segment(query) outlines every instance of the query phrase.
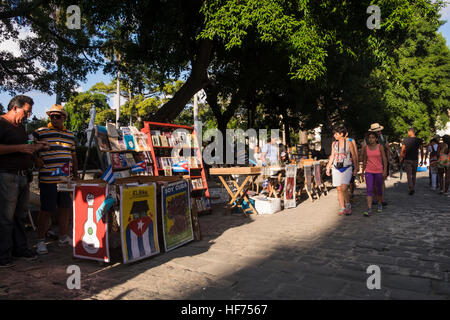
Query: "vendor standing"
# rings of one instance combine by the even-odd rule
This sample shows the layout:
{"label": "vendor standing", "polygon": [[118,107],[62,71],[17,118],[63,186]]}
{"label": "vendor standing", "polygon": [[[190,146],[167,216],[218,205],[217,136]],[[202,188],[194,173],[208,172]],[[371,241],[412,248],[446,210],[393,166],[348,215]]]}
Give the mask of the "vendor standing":
{"label": "vendor standing", "polygon": [[276,138],[269,138],[269,139],[268,143],[264,145],[261,156],[261,160],[263,161],[263,165],[268,164],[274,166],[280,165],[279,149]]}
{"label": "vendor standing", "polygon": [[28,139],[26,131],[23,124],[32,113],[33,100],[29,96],[19,95],[11,100],[8,105],[8,112],[0,117],[0,236],[0,268],[14,266],[12,258],[15,257],[30,260],[34,260],[38,257],[28,247],[24,223],[28,211],[29,191],[29,184],[32,178],[33,158],[33,154],[37,151],[48,148],[45,143],[32,144],[28,144]]}
{"label": "vendor standing", "polygon": [[48,252],[45,242],[45,237],[49,224],[49,220],[51,213],[57,211],[59,228],[59,246],[72,245],[72,240],[68,234],[69,218],[72,205],[72,200],[69,192],[57,191],[57,183],[64,183],[65,178],[60,175],[54,173],[57,169],[72,164],[73,179],[77,179],[78,165],[75,150],[75,136],[71,131],[67,130],[64,124],[68,114],[61,105],[55,104],[47,112],[50,119],[48,126],[37,129],[33,134],[36,141],[44,141],[50,143],[50,150],[41,152],[39,154],[38,166],[40,167],[39,174],[39,181],[41,208],[38,219],[38,231],[37,254],[47,254]]}

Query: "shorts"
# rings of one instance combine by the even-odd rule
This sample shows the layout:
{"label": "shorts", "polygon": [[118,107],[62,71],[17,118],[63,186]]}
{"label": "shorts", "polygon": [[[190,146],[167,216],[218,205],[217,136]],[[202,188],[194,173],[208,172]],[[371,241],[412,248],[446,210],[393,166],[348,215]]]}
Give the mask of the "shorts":
{"label": "shorts", "polygon": [[49,184],[39,183],[40,195],[41,211],[51,212],[55,212],[57,208],[71,208],[73,203],[69,192],[57,192],[57,184],[53,183]]}
{"label": "shorts", "polygon": [[332,175],[333,187],[337,187],[341,185],[349,185],[352,177],[353,175],[353,171],[351,166],[344,171],[345,172],[341,172],[337,169],[333,167],[332,168]]}

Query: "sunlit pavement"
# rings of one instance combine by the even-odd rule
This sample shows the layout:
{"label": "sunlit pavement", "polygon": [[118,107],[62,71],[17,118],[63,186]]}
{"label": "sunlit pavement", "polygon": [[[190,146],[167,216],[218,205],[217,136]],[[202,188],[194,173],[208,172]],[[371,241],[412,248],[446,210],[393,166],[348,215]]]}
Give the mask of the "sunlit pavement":
{"label": "sunlit pavement", "polygon": [[[365,189],[359,187],[355,193],[352,216],[337,216],[337,195],[335,190],[330,191],[329,195],[313,202],[305,200],[295,208],[274,214],[245,217],[239,214],[225,215],[219,207],[212,215],[200,217],[203,240],[190,243],[172,251],[129,265],[114,263],[107,265],[96,262],[72,258],[72,248],[59,248],[55,242],[49,243],[49,255],[41,256],[37,262],[16,261],[16,266],[10,269],[0,269],[0,298],[5,299],[450,299],[450,196],[437,194],[429,189],[427,173],[419,173],[415,196],[408,196],[405,175],[399,184],[398,174],[387,182],[387,205],[382,213],[367,218],[362,215],[365,204]],[[68,289],[66,267],[77,264],[81,269],[81,289]],[[366,271],[370,265],[379,266],[381,273],[381,288],[369,290],[366,284],[371,274]],[[35,234],[29,231],[30,244],[35,244]]]}

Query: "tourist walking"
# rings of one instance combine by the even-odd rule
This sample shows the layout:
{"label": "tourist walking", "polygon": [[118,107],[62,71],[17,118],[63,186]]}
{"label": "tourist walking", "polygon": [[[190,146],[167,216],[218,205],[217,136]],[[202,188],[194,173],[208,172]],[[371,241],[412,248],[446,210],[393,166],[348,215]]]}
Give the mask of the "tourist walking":
{"label": "tourist walking", "polygon": [[28,138],[23,123],[32,113],[33,100],[29,96],[19,95],[10,100],[8,107],[8,112],[0,117],[0,237],[0,267],[10,267],[14,266],[12,258],[15,257],[30,260],[34,260],[38,257],[31,251],[28,246],[24,223],[28,212],[29,190],[29,184],[32,180],[33,154],[38,151],[49,147],[44,143],[28,144]]}
{"label": "tourist walking", "polygon": [[407,175],[408,186],[410,195],[414,195],[415,191],[416,177],[418,164],[419,148],[421,151],[421,157],[423,160],[423,147],[422,149],[423,140],[416,137],[415,130],[414,128],[408,128],[408,136],[403,141],[402,149],[400,157],[400,162],[404,161],[405,170]]}
{"label": "tourist walking", "polygon": [[353,167],[353,159],[357,159],[354,149],[351,146],[351,142],[346,138],[347,130],[343,127],[334,128],[334,137],[336,141],[332,143],[331,153],[328,164],[327,163],[326,173],[329,177],[332,173],[333,186],[337,187],[340,208],[338,212],[339,216],[343,214],[347,215],[351,215],[351,207],[348,189],[352,176],[357,174],[357,166]]}
{"label": "tourist walking", "polygon": [[437,168],[438,161],[438,155],[439,143],[440,137],[438,136],[434,136],[430,141],[430,143],[427,149],[425,156],[420,163],[421,166],[425,163],[427,158],[429,158],[429,169],[430,185],[432,190],[435,191],[437,190],[438,178],[438,166]]}
{"label": "tourist walking", "polygon": [[450,182],[450,135],[444,135],[440,144],[439,143],[438,155],[438,159],[437,166],[438,170],[439,190],[439,194],[448,193]]}
{"label": "tourist walking", "polygon": [[[347,132],[346,137],[351,144],[351,148],[355,149],[353,150],[355,154],[355,159],[353,160],[352,171],[355,172],[355,167],[357,168],[356,173],[359,172],[359,155],[358,150],[355,139],[351,138],[348,137],[348,133]],[[355,179],[356,181],[356,176],[357,175],[353,174],[349,185],[350,201],[352,201],[354,192],[355,188],[356,190],[356,186]]]}
{"label": "tourist walking", "polygon": [[365,174],[367,201],[368,208],[364,212],[364,216],[369,217],[372,213],[372,204],[374,188],[374,184],[376,187],[378,205],[377,212],[381,213],[383,208],[382,201],[382,189],[383,182],[387,175],[387,160],[384,147],[378,143],[378,135],[374,132],[370,132],[368,135],[368,145],[365,146],[362,151],[363,169],[363,174]]}
{"label": "tourist walking", "polygon": [[[378,142],[384,149],[386,157],[387,163],[387,175],[385,179],[383,180],[382,201],[383,206],[387,206],[388,203],[385,200],[385,191],[386,189],[385,184],[385,180],[390,174],[390,150],[388,138],[387,136],[383,134],[384,127],[378,123],[372,123],[368,131],[376,133],[378,138]],[[378,193],[375,193],[375,194],[374,198],[378,201],[377,196],[378,198]],[[376,188],[376,185],[373,187]]]}
{"label": "tourist walking", "polygon": [[67,113],[61,105],[54,104],[47,112],[51,121],[48,126],[37,129],[34,133],[35,140],[48,142],[50,145],[50,150],[39,153],[39,181],[41,208],[38,218],[38,231],[37,254],[44,254],[48,253],[47,247],[45,243],[45,238],[49,224],[51,213],[57,211],[59,223],[59,246],[72,245],[72,240],[68,234],[70,210],[72,207],[72,200],[69,192],[59,192],[56,184],[65,182],[60,175],[54,172],[66,166],[69,168],[72,163],[74,179],[77,179],[78,165],[75,150],[75,137],[73,133],[65,128],[64,123],[67,117]]}

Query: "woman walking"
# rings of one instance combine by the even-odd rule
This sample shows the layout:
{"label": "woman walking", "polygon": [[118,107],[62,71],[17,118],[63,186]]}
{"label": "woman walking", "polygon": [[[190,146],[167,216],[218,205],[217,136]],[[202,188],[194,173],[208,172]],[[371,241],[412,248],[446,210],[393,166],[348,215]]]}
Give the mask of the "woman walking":
{"label": "woman walking", "polygon": [[437,163],[439,183],[439,194],[443,194],[448,192],[450,181],[450,136],[446,135],[442,138],[443,141],[439,144],[438,155],[438,163]]}
{"label": "woman walking", "polygon": [[367,203],[368,207],[366,211],[364,211],[364,216],[369,217],[372,213],[372,204],[374,183],[376,187],[378,203],[377,212],[381,214],[383,206],[382,203],[383,182],[387,175],[387,160],[384,149],[385,148],[378,143],[378,137],[376,133],[370,132],[368,135],[368,140],[369,144],[364,147],[362,156],[363,160],[363,173],[365,176],[367,195]]}
{"label": "woman walking", "polygon": [[352,167],[354,161],[357,157],[350,141],[346,138],[347,130],[343,127],[334,128],[334,135],[335,141],[332,146],[332,150],[326,170],[326,174],[329,176],[332,169],[332,174],[333,186],[337,187],[340,209],[338,212],[339,215],[351,215],[351,210],[350,197],[348,191],[348,189],[352,176],[357,174],[358,170],[358,166]]}

